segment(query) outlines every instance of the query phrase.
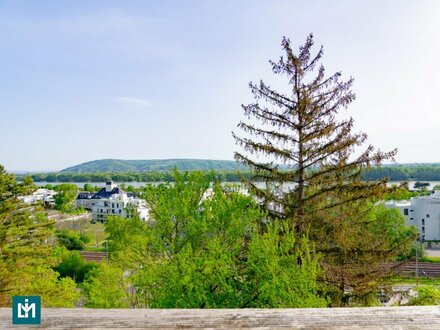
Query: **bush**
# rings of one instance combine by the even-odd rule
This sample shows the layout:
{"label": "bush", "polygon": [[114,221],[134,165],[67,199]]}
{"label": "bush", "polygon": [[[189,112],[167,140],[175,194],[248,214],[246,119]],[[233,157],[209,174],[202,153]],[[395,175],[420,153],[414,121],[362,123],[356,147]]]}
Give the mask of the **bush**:
{"label": "bush", "polygon": [[82,233],[79,237],[79,238],[82,242],[86,244],[91,242],[92,238],[87,234],[86,233]]}
{"label": "bush", "polygon": [[428,286],[420,286],[414,289],[417,293],[417,296],[411,298],[407,305],[414,306],[436,305],[440,305],[440,290],[438,287]]}
{"label": "bush", "polygon": [[97,267],[97,264],[95,263],[85,261],[79,254],[78,252],[74,251],[72,252],[67,252],[63,254],[61,263],[58,266],[54,267],[54,270],[59,273],[61,278],[65,277],[69,277],[73,279],[76,283],[82,283],[88,275],[90,271],[91,271]]}
{"label": "bush", "polygon": [[84,239],[81,239],[81,237],[78,233],[71,231],[66,231],[60,231],[56,233],[57,237],[60,244],[64,246],[69,250],[83,250],[85,246],[85,244]]}

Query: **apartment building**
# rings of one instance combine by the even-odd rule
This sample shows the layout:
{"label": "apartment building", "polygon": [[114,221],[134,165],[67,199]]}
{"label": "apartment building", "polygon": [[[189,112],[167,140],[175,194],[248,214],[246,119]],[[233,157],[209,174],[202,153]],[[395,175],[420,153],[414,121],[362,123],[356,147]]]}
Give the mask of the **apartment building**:
{"label": "apartment building", "polygon": [[411,198],[410,201],[389,201],[385,203],[385,206],[390,207],[395,207],[399,209],[404,217],[407,225],[415,225],[419,230],[422,239],[426,241],[440,241],[440,191],[435,191],[432,195],[415,197]]}

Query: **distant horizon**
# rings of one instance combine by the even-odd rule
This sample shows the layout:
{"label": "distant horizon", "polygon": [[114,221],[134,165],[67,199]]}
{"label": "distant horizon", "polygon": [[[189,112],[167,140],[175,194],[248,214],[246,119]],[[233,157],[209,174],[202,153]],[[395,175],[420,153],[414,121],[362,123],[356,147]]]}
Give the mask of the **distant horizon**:
{"label": "distant horizon", "polygon": [[[214,161],[237,162],[233,159],[218,159],[196,158],[163,158],[141,159],[133,159],[111,158],[104,158],[100,159],[96,159],[78,163],[72,164],[61,169],[55,170],[56,169],[50,170],[43,170],[21,169],[11,169],[5,168],[9,173],[18,174],[24,174],[47,173],[51,173],[60,172],[67,168],[88,163],[96,161],[108,160],[131,161],[157,161],[180,160],[191,160],[210,161]],[[387,166],[412,165],[439,165],[440,162],[410,162],[400,163],[396,162],[392,163],[390,162],[386,162],[381,165]]]}

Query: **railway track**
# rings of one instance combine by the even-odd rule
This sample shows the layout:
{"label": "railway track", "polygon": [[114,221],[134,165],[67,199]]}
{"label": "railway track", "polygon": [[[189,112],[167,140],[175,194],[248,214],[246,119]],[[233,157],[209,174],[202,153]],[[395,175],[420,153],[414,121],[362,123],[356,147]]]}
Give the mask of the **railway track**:
{"label": "railway track", "polygon": [[90,261],[96,262],[100,262],[103,260],[107,260],[108,255],[107,252],[103,252],[87,251],[79,251],[79,253],[85,260]]}
{"label": "railway track", "polygon": [[419,262],[417,263],[413,261],[409,262],[407,262],[399,265],[396,267],[391,267],[394,268],[395,272],[402,273],[412,273],[414,276],[418,266],[419,276],[434,277],[440,277],[440,263],[435,263]]}
{"label": "railway track", "polygon": [[[417,266],[419,272],[419,276],[432,277],[440,277],[440,263],[436,263],[418,262],[418,266],[413,260],[409,262],[401,263],[387,263],[382,266],[386,269],[392,270],[397,273],[401,273],[407,275],[411,275],[415,276]],[[100,262],[103,260],[107,260],[107,252],[81,251],[80,250],[80,254],[86,261]]]}

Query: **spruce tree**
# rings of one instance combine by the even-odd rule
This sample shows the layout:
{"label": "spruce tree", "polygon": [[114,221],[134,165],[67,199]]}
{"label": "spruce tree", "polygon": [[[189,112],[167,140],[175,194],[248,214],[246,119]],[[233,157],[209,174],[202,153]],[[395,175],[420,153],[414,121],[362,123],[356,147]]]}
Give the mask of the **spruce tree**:
{"label": "spruce tree", "polygon": [[[233,135],[238,145],[244,148],[244,152],[235,152],[235,159],[253,169],[255,176],[247,182],[251,189],[267,203],[281,208],[271,207],[269,211],[273,213],[280,209],[278,215],[287,219],[301,232],[308,230],[310,222],[317,211],[329,209],[358,200],[381,195],[387,190],[385,181],[373,182],[365,182],[361,180],[361,171],[374,165],[379,165],[385,160],[392,160],[397,151],[382,152],[369,145],[357,156],[352,155],[356,148],[365,143],[367,137],[366,133],[352,133],[353,119],[338,120],[337,115],[339,110],[345,108],[356,98],[352,90],[353,78],[341,82],[341,73],[337,72],[329,77],[325,77],[325,70],[323,65],[318,66],[323,55],[323,47],[312,57],[313,36],[311,33],[297,55],[293,52],[290,40],[284,37],[281,43],[286,55],[277,62],[270,61],[274,73],[286,77],[289,88],[287,93],[278,92],[262,81],[258,84],[249,83],[256,102],[242,106],[248,122],[243,121],[238,124],[246,136]],[[270,183],[271,189],[260,188],[251,182],[256,180],[264,181]],[[283,193],[283,186],[287,183],[295,183],[294,187]],[[262,156],[270,161],[264,162],[256,156]]]}
{"label": "spruce tree", "polygon": [[[379,165],[386,160],[392,160],[398,150],[383,152],[370,145],[363,147],[368,136],[362,132],[353,132],[353,118],[341,119],[337,112],[347,107],[355,98],[352,88],[353,77],[343,82],[340,71],[326,77],[324,67],[320,62],[323,55],[323,47],[312,57],[313,36],[311,33],[296,54],[292,49],[290,39],[282,38],[282,46],[286,54],[276,62],[270,61],[274,73],[287,79],[288,92],[279,92],[262,81],[257,84],[251,82],[249,86],[256,102],[241,106],[248,120],[240,122],[238,126],[242,131],[241,135],[233,134],[236,142],[244,151],[235,153],[235,159],[251,168],[255,176],[246,182],[248,186],[261,200],[272,217],[283,219],[299,233],[306,235],[322,255],[322,265],[325,271],[322,277],[334,305],[348,305],[354,296],[358,302],[367,299],[376,290],[384,274],[380,264],[394,259],[402,248],[408,246],[414,233],[411,229],[405,232],[403,222],[389,224],[383,234],[378,230],[381,219],[375,215],[374,205],[388,190],[385,180],[365,182],[361,176],[366,169]],[[397,241],[385,235],[388,228],[397,228],[403,232]],[[257,186],[254,181],[265,181],[265,187]]]}

